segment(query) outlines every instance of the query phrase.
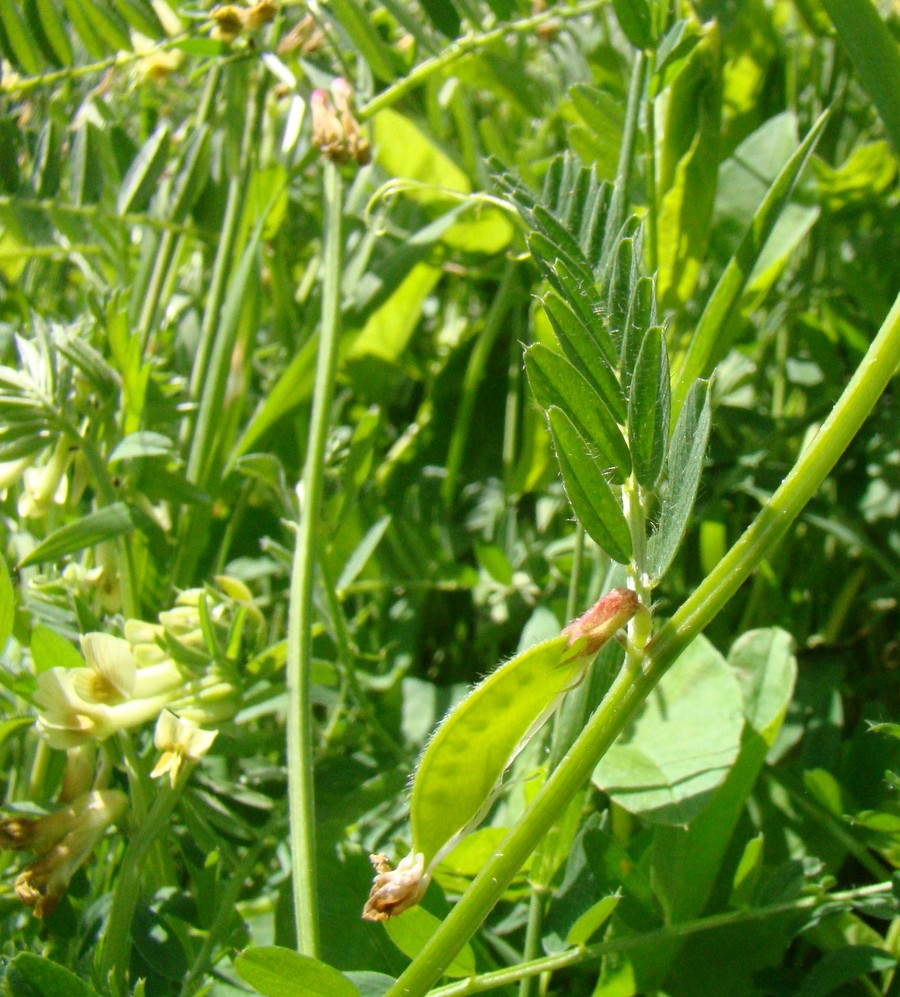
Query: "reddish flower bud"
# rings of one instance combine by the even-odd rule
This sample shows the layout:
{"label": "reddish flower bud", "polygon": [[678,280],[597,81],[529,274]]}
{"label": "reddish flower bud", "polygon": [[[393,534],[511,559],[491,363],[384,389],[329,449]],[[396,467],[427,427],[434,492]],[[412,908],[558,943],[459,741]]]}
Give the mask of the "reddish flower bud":
{"label": "reddish flower bud", "polygon": [[582,654],[586,656],[596,653],[620,629],[628,623],[641,607],[641,603],[633,590],[623,587],[619,587],[603,595],[594,606],[563,629],[563,633],[570,634],[569,646],[573,645],[578,638],[587,638]]}

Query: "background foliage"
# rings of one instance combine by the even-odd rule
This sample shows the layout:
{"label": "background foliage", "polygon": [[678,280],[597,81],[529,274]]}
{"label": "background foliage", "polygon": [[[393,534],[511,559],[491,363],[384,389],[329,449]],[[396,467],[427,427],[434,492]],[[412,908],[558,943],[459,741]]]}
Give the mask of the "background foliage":
{"label": "background foliage", "polygon": [[[7,817],[54,809],[65,761],[33,732],[37,675],[55,666],[79,667],[78,634],[122,632],[127,618],[163,624],[158,640],[184,668],[225,676],[234,695],[210,754],[167,795],[147,778],[157,758],[149,721],[100,743],[99,781],[130,791],[131,807],[43,921],[24,908],[12,890],[23,857],[1,852],[2,992],[183,994],[298,985],[301,992],[382,993],[408,962],[521,813],[567,738],[599,700],[619,663],[606,651],[551,739],[529,746],[486,824],[445,862],[420,909],[381,927],[358,919],[371,879],[369,852],[409,850],[406,783],[428,734],[465,687],[520,648],[549,635],[625,577],[565,482],[588,539],[574,527],[543,405],[562,452],[558,392],[577,415],[572,384],[537,386],[561,343],[547,291],[565,303],[554,247],[586,235],[557,156],[567,151],[615,187],[598,250],[632,253],[628,288],[655,274],[656,317],[673,372],[676,409],[695,378],[711,378],[711,431],[698,496],[678,551],[652,595],[657,618],[668,617],[720,561],[785,476],[850,379],[895,300],[898,258],[896,12],[847,3],[862,16],[849,27],[826,1],[532,4],[517,0],[256,5],[228,18],[204,4],[111,0],[0,5],[0,463],[3,548],[16,590],[4,602],[0,745]],[[897,395],[888,390],[817,496],[652,698],[447,975],[483,974],[576,949],[541,986],[565,994],[895,993],[900,924],[883,889],[900,857],[897,728],[868,729],[898,716],[899,461]],[[285,659],[291,568],[327,280],[339,291],[339,339],[317,540],[311,663],[320,965],[252,947],[235,973],[232,956],[250,946],[295,945],[287,836]],[[310,93],[349,79],[373,161],[342,165],[341,272],[328,271],[324,170],[311,128]],[[825,109],[831,112],[806,167],[772,212],[773,231],[705,343],[706,309],[774,182]],[[167,615],[183,590],[206,589],[194,645]],[[596,271],[605,315],[616,313],[615,271]],[[590,428],[568,422],[592,455],[601,453]],[[651,530],[667,522],[658,505],[648,510]]]}

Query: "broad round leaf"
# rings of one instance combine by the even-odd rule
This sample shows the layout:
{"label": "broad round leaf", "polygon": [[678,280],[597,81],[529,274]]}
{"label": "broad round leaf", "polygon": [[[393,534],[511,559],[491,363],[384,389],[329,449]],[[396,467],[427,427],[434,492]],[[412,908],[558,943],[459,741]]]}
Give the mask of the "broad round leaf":
{"label": "broad round leaf", "polygon": [[744,722],[741,689],[733,670],[714,647],[702,635],[690,644],[652,692],[639,716],[596,767],[592,780],[626,810],[656,823],[684,825],[703,811],[714,791],[724,780],[738,756]]}
{"label": "broad round leaf", "polygon": [[246,950],[235,959],[234,965],[239,975],[265,997],[358,997],[359,992],[355,985],[336,969],[316,959],[279,946],[260,946]]}

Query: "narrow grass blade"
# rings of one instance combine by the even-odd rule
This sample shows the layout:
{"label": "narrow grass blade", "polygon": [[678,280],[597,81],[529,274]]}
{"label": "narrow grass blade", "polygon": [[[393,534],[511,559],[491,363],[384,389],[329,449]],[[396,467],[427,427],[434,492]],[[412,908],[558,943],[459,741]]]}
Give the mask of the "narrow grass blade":
{"label": "narrow grass blade", "polygon": [[689,389],[696,379],[709,373],[708,367],[728,322],[737,306],[750,274],[765,245],[821,135],[828,117],[827,110],[818,119],[794,154],[785,165],[773,183],[756,213],[735,254],[727,265],[705,307],[675,379],[672,395],[672,418],[677,419]]}

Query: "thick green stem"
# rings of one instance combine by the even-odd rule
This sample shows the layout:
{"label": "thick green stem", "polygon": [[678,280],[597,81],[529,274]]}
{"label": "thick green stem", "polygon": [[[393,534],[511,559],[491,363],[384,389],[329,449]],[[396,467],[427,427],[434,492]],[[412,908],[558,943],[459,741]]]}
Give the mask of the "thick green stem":
{"label": "thick green stem", "polygon": [[[523,959],[526,963],[536,958],[540,950],[546,902],[545,884],[533,881],[523,951]],[[583,697],[565,697],[553,718],[550,749],[547,765],[548,771],[553,771],[560,762],[568,740],[566,735],[570,726],[565,723],[567,709],[580,714],[575,719],[583,723]],[[566,608],[566,621],[576,617],[579,596],[585,534],[583,527],[579,523],[576,529]],[[519,997],[531,997],[535,994],[538,981],[536,977],[529,976],[523,978],[520,984]]]}
{"label": "thick green stem", "polygon": [[334,387],[339,329],[340,284],[342,269],[342,181],[336,165],[325,162],[325,228],[322,318],[311,418],[300,502],[300,514],[291,579],[286,672],[288,691],[287,750],[293,899],[297,949],[304,954],[315,957],[318,951],[318,905],[316,875],[312,721],[310,698],[311,640],[317,533],[323,487],[325,452]]}
{"label": "thick green stem", "polygon": [[801,455],[793,469],[739,541],[649,645],[642,669],[624,668],[576,742],[468,890],[416,958],[388,992],[389,997],[418,997],[434,984],[455,955],[478,928],[555,819],[589,777],[597,763],[677,656],[711,621],[783,535],[839,459],[900,365],[900,296],[879,333],[818,435]]}

